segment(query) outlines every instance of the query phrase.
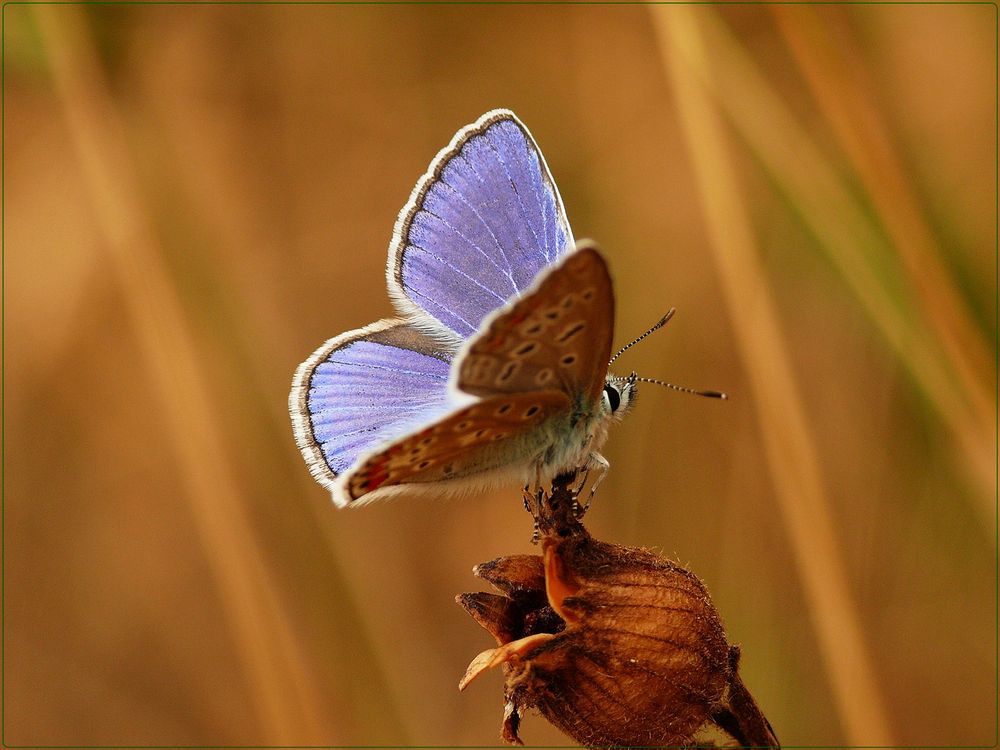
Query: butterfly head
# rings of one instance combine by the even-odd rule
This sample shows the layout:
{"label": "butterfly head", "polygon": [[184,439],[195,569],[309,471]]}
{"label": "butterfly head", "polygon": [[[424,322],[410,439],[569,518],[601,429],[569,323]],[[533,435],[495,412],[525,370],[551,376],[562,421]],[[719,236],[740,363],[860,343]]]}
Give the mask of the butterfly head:
{"label": "butterfly head", "polygon": [[634,404],[637,396],[637,374],[633,371],[629,376],[625,377],[615,375],[608,373],[602,395],[602,412],[605,418],[611,418],[617,421],[621,421]]}
{"label": "butterfly head", "polygon": [[[653,383],[677,391],[724,400],[728,398],[726,394],[718,391],[700,390],[680,386],[654,378],[640,377],[633,371],[628,377],[622,377],[607,373],[603,394],[602,403],[604,417],[620,421],[635,402],[637,395],[637,382]],[[658,322],[642,334],[625,345],[612,356],[608,364],[613,364],[623,353],[643,340],[651,334],[661,328],[673,317],[675,311],[672,307]]]}

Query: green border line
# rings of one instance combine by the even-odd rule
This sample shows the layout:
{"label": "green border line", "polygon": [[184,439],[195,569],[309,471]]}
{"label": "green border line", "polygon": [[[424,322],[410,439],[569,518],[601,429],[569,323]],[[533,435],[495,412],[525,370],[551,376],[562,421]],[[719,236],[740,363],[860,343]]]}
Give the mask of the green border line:
{"label": "green border line", "polygon": [[683,5],[854,5],[860,6],[881,5],[941,5],[950,6],[987,5],[998,6],[994,0],[36,0],[6,0],[2,5],[82,5],[86,6],[107,5],[140,5],[144,6],[177,5],[211,6],[222,5],[250,6],[259,5],[287,5],[310,6],[352,5],[369,6],[419,5],[453,6],[474,5],[522,6],[527,5],[603,6]]}

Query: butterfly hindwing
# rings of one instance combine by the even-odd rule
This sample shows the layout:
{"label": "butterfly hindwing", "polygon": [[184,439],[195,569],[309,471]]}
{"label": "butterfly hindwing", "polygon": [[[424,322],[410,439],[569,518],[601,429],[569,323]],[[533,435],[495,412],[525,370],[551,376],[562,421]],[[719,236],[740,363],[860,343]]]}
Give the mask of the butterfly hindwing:
{"label": "butterfly hindwing", "polygon": [[470,341],[456,359],[457,387],[464,392],[479,396],[558,389],[572,398],[582,395],[590,399],[599,398],[604,385],[612,341],[614,318],[614,297],[607,266],[599,252],[588,244],[569,254],[540,278],[532,290],[487,321],[482,332]]}
{"label": "butterfly hindwing", "polygon": [[361,455],[456,408],[447,388],[452,353],[402,320],[387,319],[329,340],[297,369],[289,399],[296,441],[317,481],[332,490],[338,475],[350,468]]}
{"label": "butterfly hindwing", "polygon": [[525,291],[539,272],[573,246],[572,236],[559,193],[541,154],[527,128],[508,110],[493,110],[457,133],[450,145],[439,153],[415,188],[397,221],[389,251],[387,274],[389,293],[400,312],[415,324],[443,338],[458,342],[476,333],[484,317],[516,295]]}
{"label": "butterfly hindwing", "polygon": [[541,426],[548,420],[568,413],[569,399],[558,391],[541,391],[536,393],[503,395],[481,400],[403,437],[363,459],[357,467],[342,478],[347,503],[380,489],[400,484],[442,482],[487,474],[512,465],[527,465],[537,452],[545,448],[549,440]]}

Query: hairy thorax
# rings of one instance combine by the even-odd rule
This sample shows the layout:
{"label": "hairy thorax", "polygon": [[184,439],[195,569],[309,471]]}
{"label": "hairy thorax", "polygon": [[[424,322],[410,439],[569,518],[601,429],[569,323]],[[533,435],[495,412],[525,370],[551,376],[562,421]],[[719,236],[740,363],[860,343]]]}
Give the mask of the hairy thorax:
{"label": "hairy thorax", "polygon": [[547,446],[536,459],[539,473],[542,478],[550,479],[562,473],[580,468],[589,468],[592,454],[600,450],[606,440],[611,417],[594,412],[580,416],[554,419],[545,425]]}

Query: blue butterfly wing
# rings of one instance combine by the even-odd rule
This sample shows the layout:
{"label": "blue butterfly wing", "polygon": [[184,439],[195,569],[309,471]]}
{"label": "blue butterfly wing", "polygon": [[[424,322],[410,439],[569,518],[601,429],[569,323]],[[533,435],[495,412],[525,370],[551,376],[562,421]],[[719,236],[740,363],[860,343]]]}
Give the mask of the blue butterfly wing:
{"label": "blue butterfly wing", "polygon": [[457,133],[450,145],[439,153],[417,185],[397,221],[389,251],[387,274],[390,297],[407,320],[385,320],[329,340],[297,369],[289,401],[296,441],[314,477],[332,492],[335,501],[342,505],[351,501],[339,483],[360,458],[452,414],[465,403],[448,384],[452,359],[462,342],[476,333],[485,317],[531,287],[537,274],[574,246],[560,196],[537,145],[523,124],[508,110],[494,110]]}
{"label": "blue butterfly wing", "polygon": [[334,493],[334,499],[340,502],[335,486],[336,477],[352,466],[360,455],[386,444],[455,410],[457,404],[447,388],[452,353],[403,321],[391,319],[381,321],[365,328],[345,333],[327,342],[299,367],[295,375],[289,401],[296,441],[314,477]]}
{"label": "blue butterfly wing", "polygon": [[573,246],[573,238],[558,191],[539,150],[525,126],[508,110],[493,110],[459,132],[448,147],[441,151],[418,183],[398,219],[389,251],[388,280],[390,295],[400,311],[414,324],[442,339],[458,342],[475,334],[485,316],[528,288],[538,273]]}

